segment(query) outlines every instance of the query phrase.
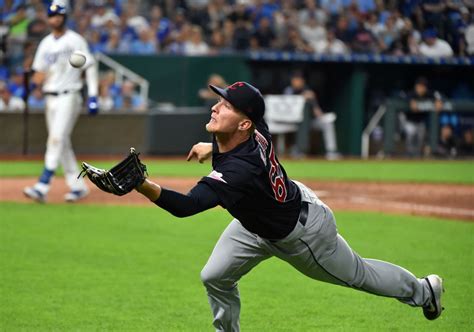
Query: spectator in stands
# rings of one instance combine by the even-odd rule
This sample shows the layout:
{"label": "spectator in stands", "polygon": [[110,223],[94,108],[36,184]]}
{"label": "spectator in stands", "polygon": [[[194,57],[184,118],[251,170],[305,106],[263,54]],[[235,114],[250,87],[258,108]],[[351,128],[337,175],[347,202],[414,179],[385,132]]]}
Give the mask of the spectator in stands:
{"label": "spectator in stands", "polygon": [[126,48],[121,42],[120,35],[120,31],[112,31],[109,35],[104,50],[105,53],[127,53],[128,51],[128,45]]}
{"label": "spectator in stands", "polygon": [[126,21],[127,26],[131,28],[135,31],[136,34],[139,34],[143,29],[147,29],[149,28],[149,24],[145,17],[139,14],[138,8],[139,2],[133,2],[133,1],[127,3],[126,10],[124,10],[124,13],[126,13],[127,20]]}
{"label": "spectator in stands", "polygon": [[304,24],[299,26],[302,38],[308,42],[315,51],[316,49],[316,45],[322,41],[326,40],[326,36],[327,32],[325,27],[320,24],[315,17],[309,17]]}
{"label": "spectator in stands", "polygon": [[344,6],[343,7],[344,1],[342,0],[320,0],[320,4],[321,8],[325,10],[330,16],[330,18],[331,22],[335,22],[337,18],[343,12]]}
{"label": "spectator in stands", "polygon": [[404,17],[416,23],[417,28],[422,26],[423,18],[422,11],[420,5],[420,0],[405,0],[403,1],[399,1],[399,3],[398,8]]}
{"label": "spectator in stands", "polygon": [[25,105],[24,101],[20,98],[12,95],[5,81],[0,81],[0,111],[23,111],[25,107]]}
{"label": "spectator in stands", "polygon": [[249,49],[250,45],[250,39],[252,35],[249,23],[242,19],[238,19],[235,24],[232,39],[232,43],[234,50],[239,51],[245,51]]}
{"label": "spectator in stands", "polygon": [[105,1],[96,1],[94,11],[90,23],[93,29],[99,29],[106,25],[107,22],[110,21],[116,22],[118,25],[119,17],[115,13],[113,9],[108,6]]}
{"label": "spectator in stands", "polygon": [[474,54],[474,20],[471,20],[471,22],[468,26],[465,31],[466,51],[467,54],[471,56],[473,56]]}
{"label": "spectator in stands", "polygon": [[424,56],[436,58],[441,57],[448,57],[453,56],[453,51],[450,45],[445,41],[437,37],[437,32],[433,29],[428,29],[423,32],[423,41],[420,46],[420,54],[424,55]]}
{"label": "spectator in stands", "polygon": [[221,27],[224,21],[227,17],[229,12],[230,12],[232,7],[225,1],[209,1],[205,10],[205,17],[204,15],[205,20],[203,26],[205,28],[206,34],[209,34],[216,29]]}
{"label": "spectator in stands", "polygon": [[29,40],[36,42],[40,41],[43,37],[47,35],[49,27],[48,29],[46,12],[42,5],[36,5],[34,15],[32,19],[29,23],[27,27],[27,36]]}
{"label": "spectator in stands", "polygon": [[419,54],[419,47],[421,36],[419,32],[415,28],[414,30],[413,24],[411,20],[407,18],[404,21],[404,25],[400,32],[399,38],[400,46],[403,55],[415,55]]}
{"label": "spectator in stands", "polygon": [[444,12],[446,8],[446,0],[423,0],[421,4],[425,26],[426,27],[434,28],[435,29],[443,34],[444,30]]}
{"label": "spectator in stands", "polygon": [[202,100],[204,105],[208,107],[210,107],[214,105],[218,99],[218,95],[209,88],[209,85],[213,85],[221,88],[225,88],[228,85],[222,76],[216,73],[212,73],[209,77],[206,84],[206,87],[201,88],[198,92],[198,97]]}
{"label": "spectator in stands", "polygon": [[227,19],[226,19],[223,24],[222,31],[225,42],[225,44],[229,46],[232,51],[233,49],[233,39],[234,35],[235,25],[231,20]]}
{"label": "spectator in stands", "polygon": [[395,25],[395,20],[396,20],[395,16],[389,16],[386,20],[382,30],[378,33],[379,47],[382,53],[388,53],[393,48],[395,41],[397,41],[399,37],[399,31]]}
{"label": "spectator in stands", "polygon": [[[231,7],[230,12],[227,17],[227,18],[235,24],[240,20],[240,21],[244,21],[246,25],[250,25],[252,21],[251,13],[251,9],[247,8],[247,4],[245,1],[239,0],[241,1],[237,1],[235,5]],[[262,19],[260,18],[256,18],[258,23]],[[262,16],[264,17],[271,18],[271,16]]]}
{"label": "spectator in stands", "polygon": [[16,97],[22,98],[23,97],[25,93],[24,82],[24,71],[22,67],[18,67],[14,68],[11,74],[10,78],[8,82],[8,88],[12,95]]}
{"label": "spectator in stands", "polygon": [[28,99],[28,103],[29,109],[34,110],[45,110],[46,105],[43,93],[42,92],[40,87],[35,87],[30,93]]}
{"label": "spectator in stands", "polygon": [[348,20],[346,16],[341,15],[338,19],[336,24],[335,31],[336,38],[340,40],[346,44],[347,45],[349,45],[352,41],[354,33],[349,28],[349,24]]}
{"label": "spectator in stands", "polygon": [[288,39],[284,45],[282,46],[282,50],[285,51],[290,52],[294,52],[313,53],[314,51],[313,47],[302,37],[299,31],[296,27],[291,27],[288,31]]}
{"label": "spectator in stands", "polygon": [[99,30],[95,29],[91,31],[91,32],[88,39],[89,43],[90,52],[92,53],[96,53],[105,52],[106,50],[106,43]]}
{"label": "spectator in stands", "polygon": [[109,70],[101,74],[101,77],[99,85],[104,85],[108,87],[109,93],[112,97],[114,100],[121,92],[121,87],[116,81],[116,75],[114,71],[113,70]]}
{"label": "spectator in stands", "polygon": [[365,14],[366,14],[375,10],[376,9],[375,2],[374,0],[351,0],[351,4],[352,3],[356,4],[358,9],[360,13]]}
{"label": "spectator in stands", "polygon": [[168,45],[166,50],[168,53],[175,54],[184,54],[184,45],[185,43],[189,38],[191,31],[191,26],[189,23],[185,23],[179,30],[175,30],[170,36],[171,41]]}
{"label": "spectator in stands", "polygon": [[207,43],[203,39],[202,30],[199,26],[195,25],[191,27],[189,38],[186,42],[185,40],[183,47],[184,47],[183,51],[184,55],[194,56],[205,55],[209,54],[209,47]]}
{"label": "spectator in stands", "polygon": [[155,37],[155,32],[147,27],[140,28],[138,33],[139,37],[137,40],[133,41],[130,47],[130,53],[137,54],[143,54],[141,55],[150,54],[156,54],[158,50],[159,46]]}
{"label": "spectator in stands", "polygon": [[[252,18],[254,24],[258,24],[262,17],[266,17],[272,19],[277,13],[281,11],[280,3],[275,0],[268,0],[266,1],[256,1],[254,6],[251,11],[251,20]],[[244,2],[240,0],[239,2]]]}
{"label": "spectator in stands", "polygon": [[336,55],[348,54],[349,51],[345,44],[340,40],[336,38],[334,30],[332,29],[327,31],[326,38],[315,45],[315,49],[317,53]]}
{"label": "spectator in stands", "polygon": [[163,16],[162,10],[159,5],[153,5],[150,12],[150,19],[149,17],[150,25],[150,29],[156,32],[156,37],[158,44],[162,46],[167,44],[169,41],[169,37],[172,28],[172,24],[171,20]]}
{"label": "spectator in stands", "polygon": [[379,20],[379,15],[378,17],[377,13],[373,12],[374,13],[370,13],[364,23],[365,28],[371,32],[372,34],[378,38],[380,34],[384,31],[385,27],[384,28],[384,23]]}
{"label": "spectator in stands", "polygon": [[325,146],[325,156],[328,160],[332,160],[340,158],[340,154],[338,153],[335,128],[335,123],[336,117],[334,113],[323,113],[318,101],[317,97],[314,91],[309,88],[306,84],[306,80],[301,72],[297,71],[292,74],[290,78],[290,85],[284,89],[283,94],[290,95],[301,95],[305,98],[306,104],[310,107],[305,107],[305,112],[307,111],[297,133],[295,146],[292,149],[291,154],[295,157],[303,156],[309,152],[309,139],[311,130],[314,129],[322,132]]}
{"label": "spectator in stands", "polygon": [[325,26],[328,21],[328,16],[327,12],[322,9],[323,8],[318,7],[317,2],[316,0],[305,0],[304,2],[305,6],[299,10],[299,22],[302,24],[306,24],[309,19],[313,18],[323,26]]}
{"label": "spectator in stands", "polygon": [[114,100],[111,94],[110,86],[106,80],[102,79],[99,84],[99,91],[98,104],[100,112],[109,112],[113,110],[114,108]]}
{"label": "spectator in stands", "polygon": [[353,38],[351,42],[351,48],[353,52],[357,53],[368,54],[372,54],[378,51],[376,38],[370,31],[365,28],[363,20],[358,21],[358,27],[354,33]]}
{"label": "spectator in stands", "polygon": [[266,49],[266,50],[274,48],[275,44],[276,36],[274,30],[272,26],[272,22],[268,17],[263,17],[260,21],[258,27],[252,36],[254,37],[258,45],[262,49]]}
{"label": "spectator in stands", "polygon": [[400,124],[402,132],[405,136],[405,149],[408,156],[412,157],[417,156],[421,156],[424,148],[427,124],[428,112],[435,111],[440,112],[443,106],[443,102],[440,93],[436,91],[434,92],[428,89],[428,82],[426,78],[420,77],[415,82],[413,90],[408,95],[409,109],[405,112],[400,113],[399,116]]}
{"label": "spectator in stands", "polygon": [[217,28],[212,31],[209,43],[209,54],[227,54],[232,53],[231,41],[226,39],[224,32],[220,29],[222,28]]}
{"label": "spectator in stands", "polygon": [[25,4],[21,3],[18,6],[18,3],[16,4],[14,13],[6,17],[5,23],[9,24],[9,37],[15,40],[22,41],[26,40],[27,34],[27,28],[31,20],[27,15],[27,8]]}
{"label": "spectator in stands", "polygon": [[126,111],[146,111],[146,102],[141,97],[135,90],[135,84],[131,81],[127,80],[122,83],[121,93],[115,97],[114,104],[115,108]]}

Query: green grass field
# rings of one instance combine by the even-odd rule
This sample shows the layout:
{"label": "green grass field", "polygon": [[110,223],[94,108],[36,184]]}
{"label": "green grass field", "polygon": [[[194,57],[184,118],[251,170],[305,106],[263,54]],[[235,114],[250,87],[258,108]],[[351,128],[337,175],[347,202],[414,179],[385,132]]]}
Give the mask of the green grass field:
{"label": "green grass field", "polygon": [[[187,219],[176,219],[157,207],[113,207],[57,204],[49,205],[0,203],[0,331],[212,331],[211,316],[199,275],[218,237],[230,219],[226,211],[215,209]],[[311,280],[301,275],[285,263],[273,258],[264,262],[240,282],[242,305],[241,328],[245,331],[466,331],[472,329],[474,287],[472,269],[474,224],[470,223],[408,216],[396,216],[374,213],[341,213],[336,213],[340,232],[362,256],[392,261],[405,267],[420,276],[435,272],[445,278],[446,293],[443,301],[446,310],[439,320],[432,322],[426,320],[420,310],[399,303],[395,300],[375,296]]]}
{"label": "green grass field", "polygon": [[[0,331],[212,331],[212,318],[199,274],[220,234],[230,220],[229,214],[221,209],[215,209],[187,219],[176,219],[155,206],[135,207],[52,204],[44,205],[0,202]],[[473,329],[473,245],[474,223],[376,213],[336,212],[340,232],[362,256],[387,260],[405,267],[420,276],[435,272],[445,278],[446,292],[442,302],[446,310],[438,321],[430,322],[423,318],[421,310],[401,304],[396,301],[310,280],[279,260],[271,259],[261,264],[240,282],[242,304],[241,331],[465,331]],[[284,160],[283,164],[291,178],[321,180],[416,182],[474,184],[472,161],[350,161],[327,162],[318,160],[302,161]],[[166,160],[144,160],[152,177],[175,176],[199,177],[209,173],[210,163],[203,164]],[[2,177],[37,176],[42,168],[42,161],[1,162],[0,167],[0,185]],[[108,169],[115,161],[87,161]]]}
{"label": "green grass field", "polygon": [[[316,160],[295,161],[291,160],[283,160],[282,163],[291,178],[300,179],[305,178],[310,179],[331,180],[366,181],[391,181],[414,182],[455,183],[474,184],[474,161],[368,161],[346,160],[331,162]],[[199,177],[208,174],[211,166],[209,162],[202,164],[195,162],[160,160],[148,160],[146,158],[142,160],[147,164],[150,176],[188,176]],[[38,176],[43,166],[42,161],[17,161],[13,162],[0,162],[0,177],[11,176]],[[112,161],[86,161],[100,168],[109,168],[116,162]]]}

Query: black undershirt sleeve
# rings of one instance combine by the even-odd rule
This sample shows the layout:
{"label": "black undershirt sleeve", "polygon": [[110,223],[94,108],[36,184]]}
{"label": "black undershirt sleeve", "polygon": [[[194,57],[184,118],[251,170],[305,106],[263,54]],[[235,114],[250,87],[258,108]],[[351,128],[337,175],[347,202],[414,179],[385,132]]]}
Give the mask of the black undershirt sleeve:
{"label": "black undershirt sleeve", "polygon": [[216,192],[207,184],[201,182],[194,186],[187,195],[182,194],[175,191],[162,188],[161,195],[154,203],[177,217],[181,218],[193,215],[216,206],[220,204],[220,200]]}

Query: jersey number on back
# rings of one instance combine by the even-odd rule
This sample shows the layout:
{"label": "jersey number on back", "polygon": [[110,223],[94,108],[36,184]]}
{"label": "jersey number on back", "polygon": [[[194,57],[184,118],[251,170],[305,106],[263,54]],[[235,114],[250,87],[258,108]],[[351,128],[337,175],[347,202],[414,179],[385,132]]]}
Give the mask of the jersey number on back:
{"label": "jersey number on back", "polygon": [[269,172],[269,176],[272,187],[276,200],[280,202],[284,202],[287,196],[287,191],[285,185],[284,176],[279,164],[276,159],[273,144],[270,144],[270,151],[269,158],[271,166]]}

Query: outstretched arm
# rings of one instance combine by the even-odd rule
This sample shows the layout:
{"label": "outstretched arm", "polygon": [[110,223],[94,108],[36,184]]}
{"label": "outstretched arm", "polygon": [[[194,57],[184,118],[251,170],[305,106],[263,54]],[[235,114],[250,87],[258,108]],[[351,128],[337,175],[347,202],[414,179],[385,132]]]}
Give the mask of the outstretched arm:
{"label": "outstretched arm", "polygon": [[146,197],[151,201],[155,202],[161,195],[162,189],[160,188],[162,187],[157,184],[147,179],[145,179],[145,180],[141,185],[137,186],[136,190]]}
{"label": "outstretched arm", "polygon": [[199,162],[202,163],[206,160],[210,158],[212,155],[212,143],[207,143],[201,142],[199,143],[194,145],[188,154],[187,159],[187,161],[191,161],[195,156]]}
{"label": "outstretched arm", "polygon": [[162,188],[157,184],[147,179],[143,183],[143,184],[137,187],[137,191],[144,195],[157,205],[166,210],[175,216],[180,217],[185,217],[193,215],[216,206],[220,203],[220,199],[210,186],[202,182],[193,187],[187,195],[182,194],[175,191]]}

